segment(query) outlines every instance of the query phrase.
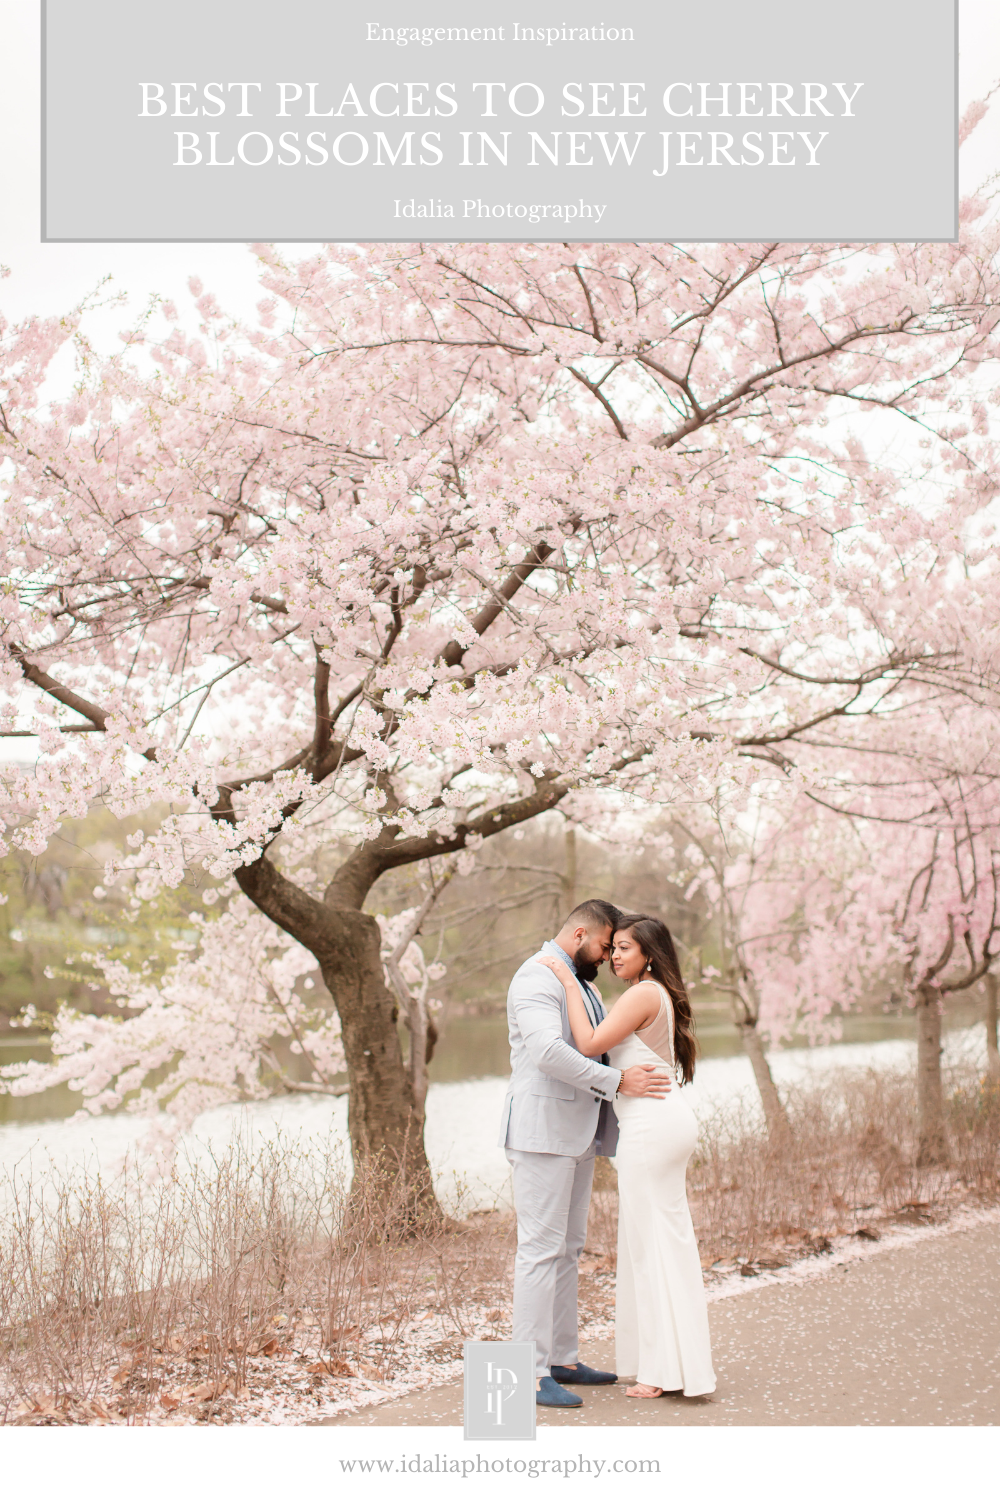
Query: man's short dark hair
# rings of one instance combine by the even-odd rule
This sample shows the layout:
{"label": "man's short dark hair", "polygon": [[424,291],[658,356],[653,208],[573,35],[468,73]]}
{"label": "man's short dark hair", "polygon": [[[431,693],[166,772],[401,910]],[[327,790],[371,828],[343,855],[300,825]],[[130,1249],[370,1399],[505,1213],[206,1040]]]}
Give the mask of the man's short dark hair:
{"label": "man's short dark hair", "polygon": [[584,926],[589,930],[606,926],[616,929],[621,920],[621,912],[617,907],[606,901],[600,899],[586,900],[574,908],[566,919],[565,926]]}

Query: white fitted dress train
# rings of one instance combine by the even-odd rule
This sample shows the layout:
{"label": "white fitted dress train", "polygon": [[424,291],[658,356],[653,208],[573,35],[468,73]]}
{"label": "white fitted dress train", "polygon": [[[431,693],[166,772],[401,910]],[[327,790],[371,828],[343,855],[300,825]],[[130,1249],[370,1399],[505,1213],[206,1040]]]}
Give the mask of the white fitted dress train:
{"label": "white fitted dress train", "polygon": [[[619,1219],[616,1297],[616,1363],[619,1379],[634,1377],[640,1383],[697,1397],[715,1391],[707,1310],[699,1253],[686,1195],[686,1166],[696,1143],[698,1123],[677,1082],[664,1099],[616,1097],[614,1105],[621,1129],[616,1158],[619,1188]],[[612,1065],[623,1069],[639,1063],[666,1065],[675,1081],[678,1075],[673,1048],[673,1003],[660,985],[661,1009],[654,1021],[616,1046],[609,1055]]]}

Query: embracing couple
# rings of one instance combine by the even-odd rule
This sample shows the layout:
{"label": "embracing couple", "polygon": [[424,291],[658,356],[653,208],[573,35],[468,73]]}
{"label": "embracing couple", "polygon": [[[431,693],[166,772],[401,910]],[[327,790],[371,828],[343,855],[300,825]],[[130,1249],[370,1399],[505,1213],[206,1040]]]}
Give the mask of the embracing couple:
{"label": "embracing couple", "polygon": [[[537,1404],[561,1408],[583,1405],[570,1385],[603,1385],[634,1378],[625,1395],[646,1398],[681,1389],[687,1397],[708,1394],[716,1388],[699,1254],[686,1197],[685,1171],[698,1134],[694,1116],[679,1087],[693,1077],[695,1049],[691,1012],[669,931],[657,917],[624,914],[609,903],[592,899],[572,910],[559,933],[517,971],[507,996],[512,1076],[504,1106],[501,1139],[512,1169],[518,1235],[514,1277],[513,1340],[535,1342]],[[594,1370],[579,1361],[577,1319],[578,1259],[585,1243],[594,1164],[596,1155],[616,1157],[619,1188],[619,1222],[616,1294],[616,1374]],[[614,974],[628,986],[608,1016],[592,982],[609,954]]]}

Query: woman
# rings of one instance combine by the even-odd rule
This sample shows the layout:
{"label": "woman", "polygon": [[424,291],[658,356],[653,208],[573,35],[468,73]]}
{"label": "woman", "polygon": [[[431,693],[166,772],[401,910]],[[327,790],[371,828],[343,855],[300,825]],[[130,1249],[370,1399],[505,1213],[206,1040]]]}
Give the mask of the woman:
{"label": "woman", "polygon": [[[658,1397],[666,1390],[683,1389],[685,1396],[706,1395],[716,1388],[699,1254],[686,1197],[685,1172],[698,1135],[694,1114],[678,1087],[661,1099],[615,1097],[620,1134],[616,1160],[619,1183],[619,1223],[616,1295],[616,1360],[620,1378],[635,1373],[636,1381],[625,1393],[633,1398]],[[690,1082],[694,1074],[695,1044],[692,1015],[669,930],[660,919],[639,915],[624,917],[614,936],[611,967],[628,988],[596,1030],[589,1021],[577,981],[563,960],[548,956],[536,960],[553,970],[565,988],[571,1030],[580,1052],[592,1058],[609,1051],[612,1066],[623,1068],[639,1063],[666,1064],[677,1081]]]}

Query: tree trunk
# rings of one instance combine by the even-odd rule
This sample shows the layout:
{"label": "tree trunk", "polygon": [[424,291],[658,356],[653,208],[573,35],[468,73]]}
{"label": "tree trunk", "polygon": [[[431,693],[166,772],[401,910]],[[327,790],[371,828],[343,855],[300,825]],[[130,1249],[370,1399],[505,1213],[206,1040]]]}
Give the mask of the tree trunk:
{"label": "tree trunk", "polygon": [[940,992],[929,985],[921,985],[917,991],[917,1044],[918,1148],[916,1165],[920,1167],[943,1165],[949,1159],[945,1126],[941,1069],[942,1004]]}
{"label": "tree trunk", "polygon": [[564,871],[561,881],[564,904],[563,919],[577,905],[577,855],[575,826],[568,824],[565,830],[564,839]]}
{"label": "tree trunk", "polygon": [[390,1175],[385,1188],[406,1205],[407,1215],[420,1218],[439,1214],[423,1140],[424,1114],[403,1061],[397,1025],[398,1005],[385,984],[378,926],[374,918],[360,910],[318,902],[286,879],[267,858],[236,871],[237,884],[260,909],[313,953],[339,1013],[349,1081],[349,1130],[355,1168],[376,1168]]}
{"label": "tree trunk", "polygon": [[398,1006],[385,985],[377,922],[362,912],[329,913],[330,924],[340,928],[335,954],[326,953],[319,959],[324,979],[337,1004],[350,1083],[349,1106],[350,1137],[356,1162],[371,1162],[381,1156],[385,1164],[399,1165],[430,1183],[423,1143],[423,1111],[415,1098],[411,1079],[404,1065],[397,1028]]}
{"label": "tree trunk", "polygon": [[1000,976],[988,972],[985,977],[986,1001],[986,1015],[985,1020],[986,1034],[987,1064],[988,1072],[994,1076],[1000,1075],[1000,1050],[998,1050],[998,994],[1000,994]]}
{"label": "tree trunk", "polygon": [[755,1019],[746,1019],[738,1022],[745,1051],[750,1059],[764,1112],[769,1138],[776,1143],[789,1137],[791,1132],[788,1116],[773,1079]]}
{"label": "tree trunk", "polygon": [[402,1011],[409,1038],[408,1050],[409,1058],[407,1070],[413,1087],[415,1109],[423,1116],[429,1079],[428,1069],[437,1035],[430,1018],[426,1003],[421,994],[410,989],[397,963],[390,957],[386,962],[386,967]]}

